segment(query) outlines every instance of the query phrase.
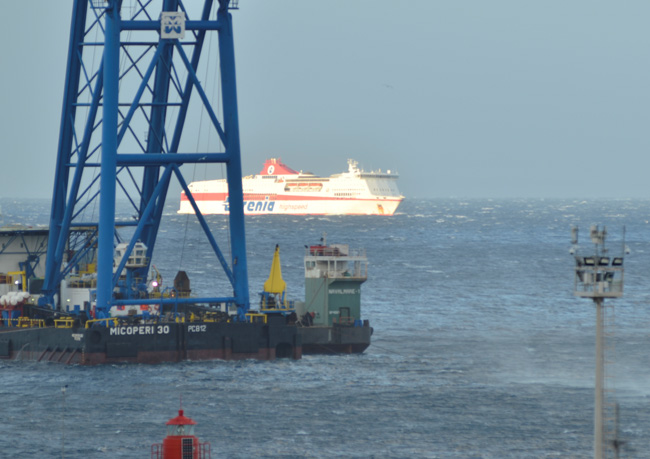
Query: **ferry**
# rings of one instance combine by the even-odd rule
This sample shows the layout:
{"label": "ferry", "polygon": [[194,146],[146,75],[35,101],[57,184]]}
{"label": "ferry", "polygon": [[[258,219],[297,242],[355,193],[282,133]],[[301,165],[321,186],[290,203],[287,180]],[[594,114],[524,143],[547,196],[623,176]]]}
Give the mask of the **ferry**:
{"label": "ferry", "polygon": [[[398,174],[390,170],[367,172],[359,168],[357,160],[348,159],[348,171],[326,177],[318,176],[307,172],[297,171],[286,165],[278,158],[269,158],[265,163],[259,174],[242,178],[244,197],[244,214],[249,215],[280,214],[301,215],[393,215],[404,198],[400,193],[397,186]],[[228,185],[225,179],[192,182],[188,187],[199,209],[202,214],[229,214],[229,202]],[[182,191],[179,214],[194,214],[194,209],[186,193]]]}

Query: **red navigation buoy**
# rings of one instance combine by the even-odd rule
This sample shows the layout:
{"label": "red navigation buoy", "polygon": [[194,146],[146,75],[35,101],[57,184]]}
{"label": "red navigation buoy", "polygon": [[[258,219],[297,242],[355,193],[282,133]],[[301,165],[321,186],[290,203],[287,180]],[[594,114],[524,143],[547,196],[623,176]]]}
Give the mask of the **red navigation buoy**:
{"label": "red navigation buoy", "polygon": [[152,445],[151,454],[151,459],[210,459],[211,455],[210,446],[210,442],[201,443],[198,438],[194,434],[194,427],[197,423],[193,420],[184,416],[182,408],[177,417],[171,419],[166,423],[167,427],[167,435],[161,444],[156,444]]}

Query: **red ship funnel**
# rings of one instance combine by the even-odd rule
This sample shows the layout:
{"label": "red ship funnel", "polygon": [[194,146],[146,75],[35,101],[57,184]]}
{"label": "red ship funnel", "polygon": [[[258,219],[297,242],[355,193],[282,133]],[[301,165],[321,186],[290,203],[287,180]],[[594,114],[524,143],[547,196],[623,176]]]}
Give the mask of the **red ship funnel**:
{"label": "red ship funnel", "polygon": [[267,159],[259,175],[265,176],[272,175],[296,175],[300,173],[292,169],[283,163],[281,161],[279,158],[271,158]]}

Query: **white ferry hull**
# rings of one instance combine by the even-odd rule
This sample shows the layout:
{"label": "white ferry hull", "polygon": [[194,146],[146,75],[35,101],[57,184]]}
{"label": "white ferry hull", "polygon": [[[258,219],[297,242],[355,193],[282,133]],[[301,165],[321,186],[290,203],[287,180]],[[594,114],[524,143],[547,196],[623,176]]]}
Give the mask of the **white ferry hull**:
{"label": "white ferry hull", "polygon": [[[357,162],[348,160],[349,171],[327,177],[323,177],[296,171],[285,165],[277,158],[268,159],[259,174],[243,178],[242,183],[244,194],[244,211],[246,215],[260,215],[273,214],[298,215],[393,215],[403,199],[397,188],[397,174],[389,172],[365,172],[357,167]],[[224,179],[194,182],[188,186],[202,214],[229,214],[228,187]],[[184,191],[181,195],[181,203],[178,213],[191,214],[195,212]]]}

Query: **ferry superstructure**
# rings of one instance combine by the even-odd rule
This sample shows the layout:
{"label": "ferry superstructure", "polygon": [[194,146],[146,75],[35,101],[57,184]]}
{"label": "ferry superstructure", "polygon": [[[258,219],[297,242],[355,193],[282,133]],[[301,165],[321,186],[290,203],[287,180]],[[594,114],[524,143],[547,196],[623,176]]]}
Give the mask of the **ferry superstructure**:
{"label": "ferry superstructure", "polygon": [[[348,159],[348,171],[327,177],[319,176],[307,172],[297,171],[284,164],[279,158],[269,158],[265,163],[260,173],[242,178],[244,197],[244,214],[249,215],[274,214],[307,215],[393,215],[404,197],[400,193],[397,186],[398,174],[389,170],[367,172],[359,168],[356,160]],[[192,181],[189,188],[202,214],[228,214],[230,210],[227,180]],[[180,214],[193,214],[194,211],[185,193],[181,192]]]}

